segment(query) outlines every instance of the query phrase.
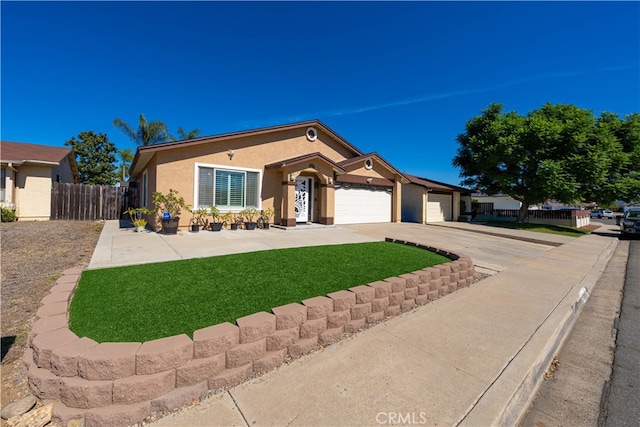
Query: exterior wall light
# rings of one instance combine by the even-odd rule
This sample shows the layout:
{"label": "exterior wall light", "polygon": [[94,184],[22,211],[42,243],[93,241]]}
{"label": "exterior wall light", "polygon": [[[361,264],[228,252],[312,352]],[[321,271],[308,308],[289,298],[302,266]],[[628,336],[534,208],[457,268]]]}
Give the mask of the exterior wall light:
{"label": "exterior wall light", "polygon": [[229,149],[227,154],[228,154],[230,160],[232,160],[235,154],[235,151],[233,149]]}

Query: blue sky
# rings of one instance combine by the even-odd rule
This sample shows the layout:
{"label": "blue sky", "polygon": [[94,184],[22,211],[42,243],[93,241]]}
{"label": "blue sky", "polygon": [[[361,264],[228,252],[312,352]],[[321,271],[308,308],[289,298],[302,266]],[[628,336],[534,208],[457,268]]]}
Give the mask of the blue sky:
{"label": "blue sky", "polygon": [[175,135],[178,125],[188,130],[198,128],[206,135],[319,119],[365,153],[376,151],[401,171],[457,185],[460,173],[450,165],[458,147],[455,136],[464,131],[465,122],[496,101],[523,115],[547,102],[574,104],[598,114],[606,110],[623,115],[640,111],[640,2],[138,2],[1,2],[1,139],[60,146],[84,130],[106,133],[119,149],[136,147],[112,123],[117,116],[136,126],[140,112],[150,120],[163,120]]}

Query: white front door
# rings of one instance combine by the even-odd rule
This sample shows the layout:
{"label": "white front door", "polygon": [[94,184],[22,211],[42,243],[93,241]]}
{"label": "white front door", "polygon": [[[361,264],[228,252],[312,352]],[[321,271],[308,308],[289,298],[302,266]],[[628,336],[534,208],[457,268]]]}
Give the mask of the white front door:
{"label": "white front door", "polygon": [[313,181],[311,177],[299,177],[296,179],[295,198],[295,208],[296,222],[308,222],[312,219],[310,217],[311,207],[311,199],[310,195]]}

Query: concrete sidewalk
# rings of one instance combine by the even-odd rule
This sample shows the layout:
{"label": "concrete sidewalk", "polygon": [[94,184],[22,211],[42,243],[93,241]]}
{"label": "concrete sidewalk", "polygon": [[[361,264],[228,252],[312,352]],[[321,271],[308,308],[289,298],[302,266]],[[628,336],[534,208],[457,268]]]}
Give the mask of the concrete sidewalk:
{"label": "concrete sidewalk", "polygon": [[535,242],[474,233],[457,229],[409,224],[372,224],[303,230],[260,230],[252,232],[185,233],[175,236],[163,236],[153,233],[141,235],[115,227],[108,221],[90,265],[93,268],[284,247],[380,240],[380,236],[405,239],[462,252],[472,257],[476,266],[494,273],[492,277],[319,350],[265,374],[152,423],[159,426],[257,426],[296,425],[305,426],[418,424],[486,426],[493,425],[515,425],[533,397],[545,371],[617,245],[617,239],[598,235],[553,239],[535,234]]}

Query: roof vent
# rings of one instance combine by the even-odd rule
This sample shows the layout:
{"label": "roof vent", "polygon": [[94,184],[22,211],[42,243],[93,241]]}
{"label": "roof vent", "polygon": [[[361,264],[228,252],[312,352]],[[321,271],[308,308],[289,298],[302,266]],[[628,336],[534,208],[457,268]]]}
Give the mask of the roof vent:
{"label": "roof vent", "polygon": [[313,127],[309,127],[306,131],[306,138],[310,141],[312,142],[316,140],[318,135],[318,134],[317,130]]}
{"label": "roof vent", "polygon": [[373,168],[373,159],[369,158],[365,160],[364,165],[365,169],[369,170]]}

